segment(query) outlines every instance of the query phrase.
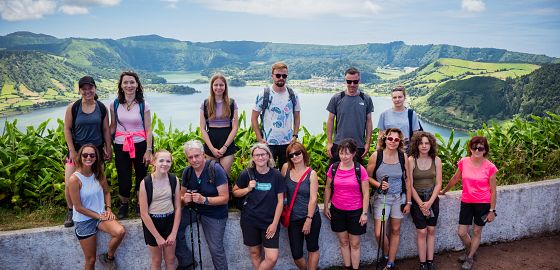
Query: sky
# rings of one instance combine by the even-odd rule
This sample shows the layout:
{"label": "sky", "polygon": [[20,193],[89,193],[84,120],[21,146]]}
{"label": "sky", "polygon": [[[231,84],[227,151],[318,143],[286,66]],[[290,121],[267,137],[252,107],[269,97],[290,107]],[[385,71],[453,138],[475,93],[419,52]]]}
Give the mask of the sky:
{"label": "sky", "polygon": [[403,41],[408,45],[448,44],[466,47],[498,48],[513,51],[560,57],[560,0],[308,0],[286,0],[282,1],[264,0],[0,0],[0,36],[17,31],[27,31],[46,34],[61,38],[71,37],[116,39],[132,36],[153,34],[185,41],[202,42],[226,40],[245,40],[281,43],[343,45]]}

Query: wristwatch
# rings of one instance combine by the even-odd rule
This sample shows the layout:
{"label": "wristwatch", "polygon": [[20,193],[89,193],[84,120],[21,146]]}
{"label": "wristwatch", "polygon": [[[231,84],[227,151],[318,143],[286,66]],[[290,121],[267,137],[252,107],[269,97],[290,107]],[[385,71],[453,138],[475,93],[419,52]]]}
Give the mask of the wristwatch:
{"label": "wristwatch", "polygon": [[367,215],[367,212],[363,212],[362,215]]}
{"label": "wristwatch", "polygon": [[209,205],[209,201],[208,197],[205,197],[204,205]]}
{"label": "wristwatch", "polygon": [[298,134],[293,134],[292,137],[298,138]]}
{"label": "wristwatch", "polygon": [[493,212],[496,217],[497,215],[496,210],[494,209],[489,209],[489,212]]}
{"label": "wristwatch", "polygon": [[407,203],[408,205],[412,205],[412,201],[408,201]]}

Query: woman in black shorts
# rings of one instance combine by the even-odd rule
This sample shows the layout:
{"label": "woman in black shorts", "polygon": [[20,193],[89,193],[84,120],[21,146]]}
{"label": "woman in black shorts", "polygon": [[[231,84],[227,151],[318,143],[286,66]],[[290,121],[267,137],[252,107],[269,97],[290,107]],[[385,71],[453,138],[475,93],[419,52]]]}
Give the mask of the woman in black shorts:
{"label": "woman in black shorts", "polygon": [[442,164],[441,160],[437,155],[437,146],[435,137],[429,133],[420,131],[413,134],[411,142],[411,155],[408,159],[409,169],[408,167],[409,176],[412,181],[413,186],[412,193],[412,206],[411,213],[413,221],[416,227],[417,237],[417,247],[421,270],[436,270],[433,261],[435,245],[436,226],[439,213],[439,201],[438,196],[442,186]]}
{"label": "woman in black shorts", "polygon": [[226,78],[220,74],[215,74],[210,81],[210,86],[209,97],[202,102],[200,114],[200,128],[204,144],[205,153],[207,158],[218,160],[228,175],[229,175],[234,158],[234,155],[237,150],[234,140],[238,129],[238,116],[237,105],[234,99],[229,98]]}
{"label": "woman in black shorts", "polygon": [[[301,143],[296,141],[288,145],[286,150],[287,162],[283,165],[281,173],[285,178],[287,189],[287,201],[289,205],[295,195],[295,199],[290,216],[290,223],[288,227],[288,232],[291,252],[295,263],[300,270],[310,269],[317,269],[319,258],[319,238],[321,223],[321,219],[317,205],[318,183],[318,177],[316,172],[309,167],[309,155]],[[303,249],[304,239],[306,243],[308,254],[308,263],[303,256]],[[296,187],[301,180],[301,183],[296,194],[295,191]]]}

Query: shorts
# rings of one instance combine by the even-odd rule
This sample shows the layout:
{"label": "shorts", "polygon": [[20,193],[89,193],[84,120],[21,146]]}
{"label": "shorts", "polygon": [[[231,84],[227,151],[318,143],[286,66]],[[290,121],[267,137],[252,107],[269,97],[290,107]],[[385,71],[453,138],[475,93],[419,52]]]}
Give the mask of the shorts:
{"label": "shorts", "polygon": [[[210,127],[208,129],[208,135],[211,142],[213,146],[217,149],[223,147],[232,129],[231,127],[216,128]],[[226,151],[222,156],[227,156],[235,154],[237,148],[234,140],[228,147]],[[204,143],[204,150],[205,154],[211,157],[215,158],[213,154],[210,150],[208,146]]]}
{"label": "shorts", "polygon": [[290,246],[291,253],[294,260],[297,260],[303,257],[303,246],[305,241],[308,252],[315,252],[319,250],[319,238],[321,226],[321,216],[317,211],[313,216],[312,220],[309,234],[305,235],[302,231],[304,224],[307,220],[307,218],[296,220],[291,220],[290,224],[288,228],[288,234]]}
{"label": "shorts", "polygon": [[268,248],[279,249],[279,242],[280,226],[278,225],[275,235],[269,239],[266,238],[266,229],[261,229],[256,227],[252,224],[247,224],[242,217],[240,223],[241,231],[242,229],[243,242],[245,245],[251,247],[263,244],[263,247]]}
{"label": "shorts", "polygon": [[482,218],[484,216],[489,212],[490,208],[490,203],[469,203],[461,202],[461,205],[459,219],[459,225],[472,225],[473,221],[475,225],[481,226],[486,225]]}
{"label": "shorts", "polygon": [[[68,148],[67,149],[67,155],[65,159],[65,165],[70,166],[75,166],[75,164],[70,158],[70,152]],[[104,161],[103,154],[104,156],[104,152],[103,149],[104,145],[102,144],[98,146],[97,147],[97,148],[101,157],[101,160]],[[79,149],[83,146],[76,144],[73,146],[78,153]]]}
{"label": "shorts", "polygon": [[374,219],[381,219],[384,201],[385,196],[385,218],[390,217],[396,219],[402,219],[404,216],[401,210],[401,205],[405,203],[406,198],[403,193],[395,194],[390,194],[382,195],[384,194],[375,193],[373,197]]}
{"label": "shorts", "polygon": [[366,233],[366,225],[360,225],[359,220],[362,214],[363,210],[362,208],[355,210],[345,210],[337,209],[332,203],[330,208],[331,218],[331,230],[334,232],[343,232],[347,231],[349,234],[356,235],[361,235]]}
{"label": "shorts", "polygon": [[[163,214],[150,214],[150,217],[156,229],[161,236],[165,239],[169,236],[173,228],[174,220],[174,216],[175,218],[174,212]],[[157,242],[155,238],[147,228],[143,222],[142,222],[144,237],[146,245],[153,246],[158,246]]]}
{"label": "shorts", "polygon": [[417,229],[424,229],[428,226],[430,226],[434,227],[437,225],[437,221],[439,214],[439,198],[436,198],[433,203],[431,207],[432,213],[433,213],[433,217],[428,216],[428,217],[424,216],[424,215],[420,209],[419,205],[413,199],[413,202],[411,210],[411,215],[416,228]]}
{"label": "shorts", "polygon": [[75,224],[75,233],[78,240],[83,240],[88,238],[96,234],[98,230],[98,225],[102,222],[98,219],[88,219],[88,220],[77,222]]}

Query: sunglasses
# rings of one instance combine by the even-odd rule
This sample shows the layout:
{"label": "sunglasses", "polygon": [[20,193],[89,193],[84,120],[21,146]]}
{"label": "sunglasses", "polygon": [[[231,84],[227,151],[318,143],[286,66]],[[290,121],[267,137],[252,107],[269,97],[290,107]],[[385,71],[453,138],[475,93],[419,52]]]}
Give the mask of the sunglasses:
{"label": "sunglasses", "polygon": [[358,84],[360,80],[346,80],[346,83],[350,85],[350,84],[354,83],[352,84]]}
{"label": "sunglasses", "polygon": [[285,79],[289,76],[286,74],[273,74],[277,79],[281,78]]}
{"label": "sunglasses", "polygon": [[472,145],[471,148],[472,151],[475,151],[482,152],[486,150],[484,146],[478,146],[478,147],[474,145]]}
{"label": "sunglasses", "polygon": [[290,158],[290,159],[297,156],[301,155],[303,152],[300,150],[297,151],[292,153],[290,153],[288,154],[288,158]]}
{"label": "sunglasses", "polygon": [[396,137],[386,137],[386,141],[387,140],[391,142],[399,143],[401,140],[400,138]]}
{"label": "sunglasses", "polygon": [[94,153],[83,153],[81,154],[82,158],[88,158],[88,157],[92,158],[96,158],[96,154]]}

